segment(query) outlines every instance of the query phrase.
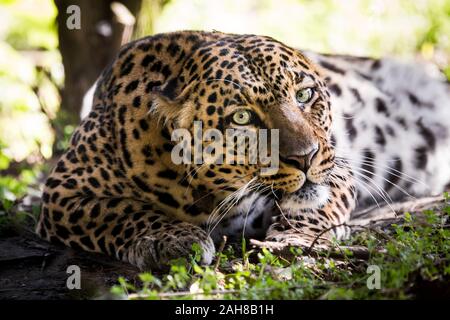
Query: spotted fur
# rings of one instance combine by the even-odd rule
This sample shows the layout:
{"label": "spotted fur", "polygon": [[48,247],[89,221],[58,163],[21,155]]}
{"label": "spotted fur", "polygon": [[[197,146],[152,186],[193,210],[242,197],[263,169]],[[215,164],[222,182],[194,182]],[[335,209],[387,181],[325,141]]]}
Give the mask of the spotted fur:
{"label": "spotted fur", "polygon": [[[211,263],[215,250],[214,244],[224,235],[238,239],[243,235],[298,245],[309,245],[319,236],[318,244],[325,244],[334,237],[342,239],[349,233],[345,225],[356,205],[356,196],[361,203],[368,198],[358,176],[363,168],[373,176],[380,173],[369,162],[401,159],[391,166],[422,181],[439,162],[432,157],[449,155],[440,145],[448,140],[447,129],[437,120],[448,112],[448,86],[432,83],[447,98],[418,95],[411,87],[404,93],[386,82],[385,62],[377,60],[325,56],[301,52],[268,37],[201,32],[176,32],[144,38],[126,45],[98,80],[92,109],[73,134],[70,146],[49,176],[44,189],[42,211],[37,230],[43,238],[87,251],[101,252],[133,264],[142,269],[161,268],[172,259],[190,254],[192,243],[199,243],[203,250],[202,262]],[[171,136],[175,129],[184,128],[192,133],[195,120],[202,120],[204,129],[280,129],[280,168],[276,174],[262,177],[260,164],[175,165],[169,156],[174,145]],[[244,128],[238,127],[230,120],[234,111],[242,109],[251,110],[252,122]],[[405,145],[408,154],[389,152],[407,135],[401,128],[416,135],[416,146]],[[315,88],[312,101],[301,106],[296,100],[296,91],[307,86]],[[435,110],[437,119],[426,118],[426,111],[403,114],[407,108]],[[386,180],[400,186],[410,180],[394,176],[395,170]],[[342,146],[351,150],[348,162],[340,151]],[[403,187],[423,194],[411,184]],[[441,182],[431,191],[439,191],[444,188]],[[394,196],[396,189],[382,184]]]}

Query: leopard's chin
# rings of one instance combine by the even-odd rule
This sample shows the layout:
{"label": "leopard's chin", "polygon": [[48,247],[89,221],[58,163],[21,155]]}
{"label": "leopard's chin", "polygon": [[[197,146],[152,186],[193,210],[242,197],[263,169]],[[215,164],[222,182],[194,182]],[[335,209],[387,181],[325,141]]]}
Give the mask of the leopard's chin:
{"label": "leopard's chin", "polygon": [[321,185],[306,181],[302,187],[298,190],[292,193],[284,194],[279,204],[282,210],[294,212],[297,210],[308,209],[320,209],[326,204],[330,197],[330,187],[326,185]]}

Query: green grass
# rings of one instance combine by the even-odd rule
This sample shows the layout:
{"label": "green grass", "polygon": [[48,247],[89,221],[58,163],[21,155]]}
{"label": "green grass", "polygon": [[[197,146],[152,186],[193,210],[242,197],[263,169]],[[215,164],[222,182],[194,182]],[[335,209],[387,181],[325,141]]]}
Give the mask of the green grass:
{"label": "green grass", "polygon": [[[199,254],[198,248],[194,246],[190,261],[182,260],[175,261],[167,274],[160,275],[148,273],[141,273],[138,280],[127,280],[121,277],[111,291],[116,297],[134,299],[313,299],[405,299],[441,297],[449,296],[450,280],[450,205],[437,212],[429,210],[417,215],[405,214],[402,222],[383,229],[367,228],[354,236],[346,245],[366,247],[368,255],[362,258],[354,255],[351,251],[343,250],[340,258],[332,258],[332,251],[313,256],[306,255],[298,248],[290,248],[290,258],[275,255],[266,249],[238,252],[229,245],[224,251],[216,255],[221,260],[213,266],[199,266],[198,261]],[[367,283],[373,283],[373,268],[379,269],[380,288],[369,289]]]}

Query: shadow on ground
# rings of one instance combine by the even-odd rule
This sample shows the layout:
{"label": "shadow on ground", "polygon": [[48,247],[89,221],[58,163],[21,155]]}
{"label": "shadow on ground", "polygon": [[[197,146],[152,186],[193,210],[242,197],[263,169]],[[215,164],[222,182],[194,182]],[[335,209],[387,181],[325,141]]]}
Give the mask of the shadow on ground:
{"label": "shadow on ground", "polygon": [[[102,255],[76,251],[65,247],[51,244],[41,239],[28,230],[12,231],[0,234],[0,299],[25,300],[72,299],[90,299],[108,296],[110,287],[117,283],[117,277],[122,276],[128,279],[135,279],[139,271],[128,264],[114,260]],[[68,289],[67,284],[68,275],[67,268],[71,265],[78,265],[81,270],[81,289]]]}

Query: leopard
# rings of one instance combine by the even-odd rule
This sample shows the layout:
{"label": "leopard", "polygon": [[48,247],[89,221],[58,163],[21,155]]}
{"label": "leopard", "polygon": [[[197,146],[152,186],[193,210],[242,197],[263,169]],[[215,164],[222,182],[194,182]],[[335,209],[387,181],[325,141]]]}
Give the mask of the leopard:
{"label": "leopard", "polygon": [[[448,188],[450,180],[450,138],[445,119],[450,119],[449,85],[437,75],[420,68],[391,60],[316,53],[291,47],[268,36],[201,31],[179,31],[149,36],[124,45],[97,81],[90,109],[72,135],[69,146],[47,178],[42,194],[42,207],[36,231],[43,239],[79,250],[101,253],[131,264],[142,270],[156,270],[166,268],[173,259],[190,256],[194,243],[200,247],[200,263],[211,264],[215,256],[216,248],[225,236],[229,239],[255,239],[302,247],[314,245],[323,246],[350,237],[348,223],[356,209],[372,201],[401,198],[406,193],[416,196],[439,193]],[[173,153],[178,144],[174,136],[181,131],[186,145],[194,146],[195,122],[201,122],[203,131],[213,129],[223,134],[232,128],[238,137],[252,130],[277,131],[276,150],[279,161],[275,172],[262,174],[268,163],[257,161],[204,163],[195,161],[175,163]],[[223,153],[237,154],[238,143],[224,146]],[[241,144],[247,151],[253,144],[245,139]]]}

